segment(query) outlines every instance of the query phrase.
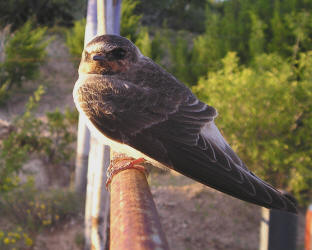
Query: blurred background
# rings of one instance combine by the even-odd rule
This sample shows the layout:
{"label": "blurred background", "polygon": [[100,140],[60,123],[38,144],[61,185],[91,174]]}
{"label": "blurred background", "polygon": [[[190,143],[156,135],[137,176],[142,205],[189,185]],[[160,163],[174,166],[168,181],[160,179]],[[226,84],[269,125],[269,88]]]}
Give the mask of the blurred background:
{"label": "blurred background", "polygon": [[[121,34],[134,42],[144,54],[162,66],[191,88],[201,100],[215,107],[219,113],[216,123],[233,148],[253,172],[276,187],[291,193],[297,198],[300,207],[298,249],[303,249],[304,211],[312,199],[312,18],[312,0],[306,0],[205,0],[122,0]],[[83,46],[87,1],[77,0],[9,0],[0,2],[0,249],[83,249],[83,201],[72,192],[78,115],[72,100],[72,89],[78,76],[77,71]],[[260,217],[260,208],[234,199],[179,175],[154,170],[149,178],[152,190],[171,249],[258,249]]]}

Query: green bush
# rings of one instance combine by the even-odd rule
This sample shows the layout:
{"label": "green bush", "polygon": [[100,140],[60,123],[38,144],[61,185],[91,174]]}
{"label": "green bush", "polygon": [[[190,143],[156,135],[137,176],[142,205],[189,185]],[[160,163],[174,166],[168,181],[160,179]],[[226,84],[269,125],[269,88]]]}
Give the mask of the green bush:
{"label": "green bush", "polygon": [[220,36],[219,32],[220,26],[220,14],[212,11],[207,4],[206,9],[205,33],[194,38],[193,41],[193,49],[191,53],[192,54],[190,66],[190,70],[194,78],[195,82],[197,82],[199,78],[206,75],[208,71],[214,71],[220,67],[220,60],[225,54],[223,47],[223,42],[220,41]]}
{"label": "green bush", "polygon": [[153,38],[149,33],[147,27],[141,27],[136,43],[136,44],[142,53],[144,55],[150,58],[156,62],[157,63],[161,64],[161,60],[163,59],[164,51],[164,49],[162,45],[163,40],[160,32],[156,32]]}
{"label": "green bush", "polygon": [[196,79],[193,74],[192,69],[197,66],[192,64],[191,59],[192,61],[192,50],[190,47],[190,39],[187,33],[183,31],[179,32],[178,34],[174,36],[174,32],[167,30],[166,39],[166,43],[169,54],[170,63],[167,69],[180,80],[184,83],[189,86],[196,84]]}
{"label": "green bush", "polygon": [[24,249],[30,249],[33,245],[33,241],[29,234],[25,232],[26,231],[22,229],[23,228],[19,226],[9,230],[0,230],[0,246],[2,250],[8,250],[19,249],[23,250]]}
{"label": "green bush", "polygon": [[77,65],[79,64],[81,56],[84,46],[84,40],[86,23],[86,19],[82,19],[74,22],[74,27],[66,31],[66,44],[68,48],[74,62],[76,66]]}
{"label": "green bush", "polygon": [[31,154],[35,154],[43,160],[47,164],[69,166],[74,153],[72,146],[72,144],[75,140],[75,135],[74,128],[77,123],[78,115],[76,111],[72,112],[68,108],[63,115],[57,108],[54,112],[47,112],[45,122],[35,116],[35,112],[41,97],[44,91],[41,85],[30,99],[26,105],[26,111],[13,122],[13,130],[2,142],[0,149],[0,193],[8,192],[13,189],[18,185],[18,178],[16,177],[22,166]]}
{"label": "green bush", "polygon": [[199,0],[187,1],[189,0],[155,0],[143,1],[141,0],[134,12],[135,14],[142,15],[142,22],[144,25],[156,27],[155,26],[161,27],[165,21],[167,24],[168,28],[176,30],[187,30],[193,32],[200,33],[204,31],[204,25],[205,13],[204,8],[207,1]]}
{"label": "green bush", "polygon": [[[312,171],[311,167],[312,159],[311,138],[307,135],[311,133],[312,123],[312,104],[311,100],[312,91],[311,82],[312,78],[311,63],[312,52],[301,53],[299,61],[289,61],[276,54],[263,54],[256,57],[251,67],[238,66],[238,58],[235,53],[229,53],[223,60],[223,68],[215,72],[210,72],[207,78],[201,78],[194,90],[202,100],[216,107],[220,114],[216,122],[226,136],[228,140],[250,168],[266,180],[278,187],[294,193],[301,204],[307,203],[312,197]],[[295,64],[300,65],[296,69]]]}
{"label": "green bush", "polygon": [[15,128],[2,142],[0,149],[0,193],[8,192],[18,186],[19,181],[17,175],[20,170],[22,166],[28,158],[30,152],[34,151],[34,145],[37,141],[36,136],[38,135],[39,129],[42,125],[41,121],[40,121],[34,117],[33,113],[37,106],[42,94],[44,93],[43,87],[41,85],[31,98],[30,96],[28,103],[26,105],[26,110],[24,114],[16,118],[13,124]]}
{"label": "green bush", "polygon": [[0,1],[0,26],[4,27],[5,25],[12,24],[12,27],[14,30],[24,25],[27,20],[32,19],[36,23],[40,25],[46,25],[51,26],[56,25],[71,26],[74,18],[74,15],[78,8],[84,9],[82,1],[78,0],[69,0],[71,1],[59,0],[41,1],[39,0],[9,0],[5,1]]}
{"label": "green bush", "polygon": [[65,189],[51,189],[47,191],[41,191],[35,188],[33,180],[29,179],[26,183],[20,185],[20,186],[9,193],[3,194],[0,199],[2,206],[2,212],[11,221],[20,226],[25,230],[33,232],[37,232],[43,228],[54,226],[61,222],[63,223],[81,212],[82,205],[76,194]]}
{"label": "green bush", "polygon": [[138,37],[138,29],[140,28],[141,22],[141,15],[138,15],[134,14],[134,12],[136,8],[140,3],[140,1],[136,0],[124,0],[123,2],[122,0],[121,13],[121,23],[120,32],[121,36],[128,38],[130,40],[135,43]]}
{"label": "green bush", "polygon": [[35,79],[39,73],[39,68],[46,58],[46,53],[45,49],[51,40],[47,40],[45,37],[46,32],[46,28],[41,28],[33,29],[31,21],[27,21],[22,27],[9,37],[6,38],[6,42],[4,46],[4,57],[3,62],[0,62],[0,96],[3,98],[8,95],[13,86],[21,87],[22,83],[25,81]]}

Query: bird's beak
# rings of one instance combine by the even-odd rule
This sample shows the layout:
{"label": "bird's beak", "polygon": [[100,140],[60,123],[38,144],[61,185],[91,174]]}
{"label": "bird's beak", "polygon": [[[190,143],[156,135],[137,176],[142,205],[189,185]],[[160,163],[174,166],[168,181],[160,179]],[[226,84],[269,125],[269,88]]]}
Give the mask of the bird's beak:
{"label": "bird's beak", "polygon": [[95,55],[94,57],[93,55],[93,60],[98,61],[105,61],[106,59],[106,57],[101,55]]}

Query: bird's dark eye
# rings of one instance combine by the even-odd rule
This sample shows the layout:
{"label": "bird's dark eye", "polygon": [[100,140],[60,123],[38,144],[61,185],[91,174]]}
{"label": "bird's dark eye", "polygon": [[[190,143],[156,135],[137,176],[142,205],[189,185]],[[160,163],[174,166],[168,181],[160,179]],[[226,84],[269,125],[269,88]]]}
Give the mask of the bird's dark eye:
{"label": "bird's dark eye", "polygon": [[117,48],[113,50],[108,53],[115,59],[118,60],[123,59],[126,55],[126,51],[124,49],[120,48]]}

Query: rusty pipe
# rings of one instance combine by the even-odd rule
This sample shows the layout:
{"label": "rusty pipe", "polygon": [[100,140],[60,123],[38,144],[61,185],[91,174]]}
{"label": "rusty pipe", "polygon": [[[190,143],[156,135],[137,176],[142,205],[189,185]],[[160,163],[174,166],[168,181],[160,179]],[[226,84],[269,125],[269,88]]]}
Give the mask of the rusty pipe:
{"label": "rusty pipe", "polygon": [[112,179],[110,187],[111,193],[110,237],[110,250],[117,250],[124,249],[131,250],[168,250],[169,248],[165,235],[162,230],[158,214],[145,175],[142,171],[135,169],[126,169],[116,174]]}

